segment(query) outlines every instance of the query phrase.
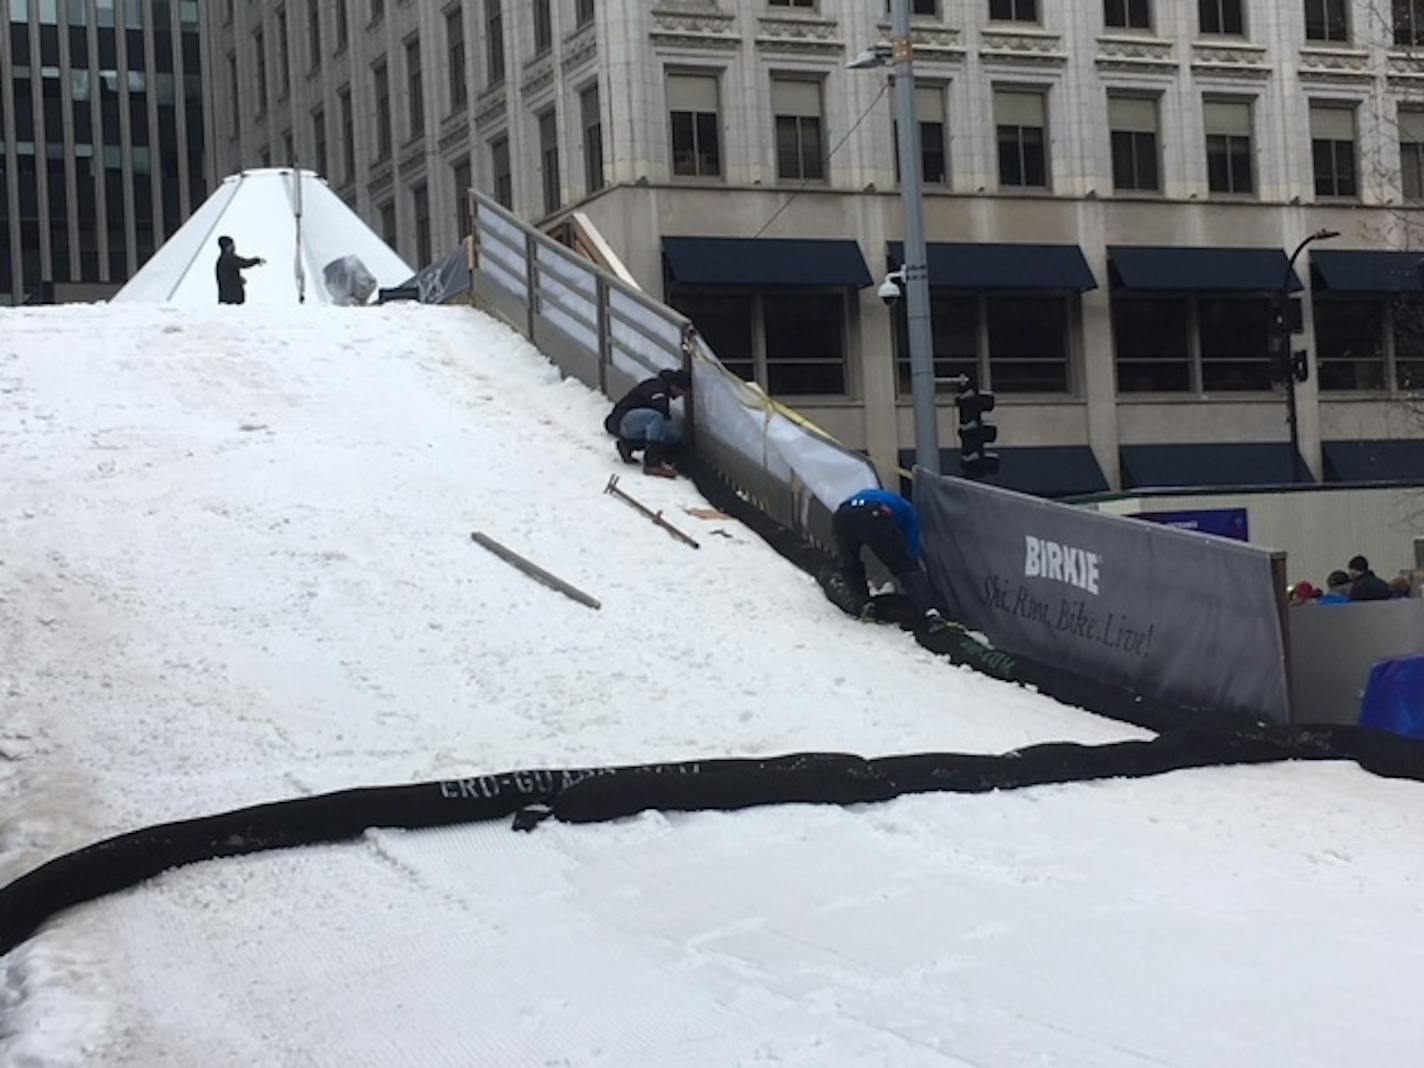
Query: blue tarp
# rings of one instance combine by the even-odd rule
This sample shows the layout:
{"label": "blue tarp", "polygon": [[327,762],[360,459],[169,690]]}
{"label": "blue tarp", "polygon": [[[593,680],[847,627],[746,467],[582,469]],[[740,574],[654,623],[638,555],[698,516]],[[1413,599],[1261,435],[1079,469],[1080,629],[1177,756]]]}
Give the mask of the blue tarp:
{"label": "blue tarp", "polygon": [[1360,725],[1382,729],[1413,738],[1424,739],[1424,654],[1383,660],[1372,668],[1361,706]]}

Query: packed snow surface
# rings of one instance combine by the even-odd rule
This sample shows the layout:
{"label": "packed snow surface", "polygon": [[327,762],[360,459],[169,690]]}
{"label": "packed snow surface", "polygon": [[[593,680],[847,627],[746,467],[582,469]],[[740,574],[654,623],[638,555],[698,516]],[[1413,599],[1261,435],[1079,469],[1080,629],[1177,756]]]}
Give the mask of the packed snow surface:
{"label": "packed snow surface", "polygon": [[[898,633],[842,618],[807,579],[731,520],[695,517],[696,491],[621,466],[599,425],[608,402],[560,375],[513,332],[468,309],[207,309],[129,306],[0,311],[0,883],[86,842],[153,823],[343,787],[429,780],[511,769],[829,750],[875,755],[930,750],[1001,751],[1044,740],[1113,741],[1139,732],[946,664]],[[63,914],[0,962],[0,1063],[6,1066],[779,1065],[1332,1066],[1419,1063],[1418,993],[1424,981],[1424,787],[1331,764],[1216,769],[979,796],[932,795],[852,808],[802,806],[640,818],[514,834],[504,822],[426,832],[369,831],[360,842],[197,864]],[[602,600],[595,612],[533,582],[469,540],[479,529]],[[703,545],[694,552],[603,491],[612,474]]]}

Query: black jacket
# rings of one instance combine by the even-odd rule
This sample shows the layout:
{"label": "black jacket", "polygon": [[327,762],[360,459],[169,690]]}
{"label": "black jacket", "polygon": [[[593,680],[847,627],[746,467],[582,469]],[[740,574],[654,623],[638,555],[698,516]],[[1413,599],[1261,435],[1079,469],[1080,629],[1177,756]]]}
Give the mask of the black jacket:
{"label": "black jacket", "polygon": [[216,265],[216,277],[218,288],[218,303],[223,304],[243,304],[245,300],[245,284],[241,274],[242,269],[256,266],[260,263],[260,258],[245,258],[237,255],[235,249],[231,247],[221,252]]}
{"label": "black jacket", "polygon": [[660,378],[654,377],[643,381],[634,387],[617,402],[603,424],[606,430],[615,437],[619,435],[619,427],[624,416],[630,411],[646,408],[658,411],[665,419],[670,417],[669,407],[671,396],[668,385]]}
{"label": "black jacket", "polygon": [[1364,601],[1387,600],[1391,597],[1388,584],[1371,571],[1364,571],[1358,578],[1354,578],[1351,583],[1350,596],[1350,601]]}

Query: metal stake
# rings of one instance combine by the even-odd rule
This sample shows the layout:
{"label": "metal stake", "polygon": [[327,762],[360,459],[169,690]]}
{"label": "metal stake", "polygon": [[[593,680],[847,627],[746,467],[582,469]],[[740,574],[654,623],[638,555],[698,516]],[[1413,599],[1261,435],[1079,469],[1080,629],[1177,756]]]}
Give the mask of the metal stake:
{"label": "metal stake", "polygon": [[611,476],[604,492],[612,495],[628,504],[658,525],[667,530],[672,536],[696,549],[700,548],[699,543],[662,518],[662,511],[654,512],[619,488],[619,479],[616,474]]}

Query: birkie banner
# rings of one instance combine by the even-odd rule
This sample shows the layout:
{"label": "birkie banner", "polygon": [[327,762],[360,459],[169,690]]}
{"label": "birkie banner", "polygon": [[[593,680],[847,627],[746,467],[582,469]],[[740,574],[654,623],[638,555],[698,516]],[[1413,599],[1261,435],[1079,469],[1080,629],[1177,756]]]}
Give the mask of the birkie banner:
{"label": "birkie banner", "polygon": [[913,495],[921,521],[924,558],[933,584],[954,617],[1003,648],[1183,707],[1283,723],[1290,720],[1285,648],[1272,552],[1225,539],[1083,510],[960,479],[941,477],[916,469]]}

